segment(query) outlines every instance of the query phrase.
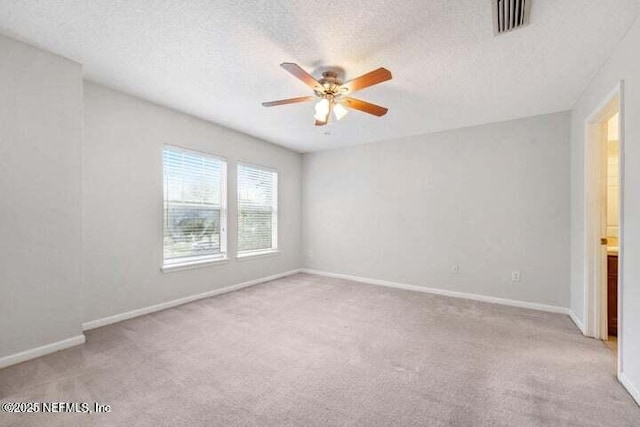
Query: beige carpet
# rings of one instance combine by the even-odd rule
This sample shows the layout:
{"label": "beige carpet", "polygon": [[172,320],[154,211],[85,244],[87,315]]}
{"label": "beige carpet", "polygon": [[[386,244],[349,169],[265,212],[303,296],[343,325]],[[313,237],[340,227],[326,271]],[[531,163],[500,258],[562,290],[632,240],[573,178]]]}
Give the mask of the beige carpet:
{"label": "beige carpet", "polygon": [[640,409],[615,379],[613,356],[601,341],[584,338],[566,316],[410,292],[302,274],[87,332],[87,344],[0,371],[0,401],[95,401],[112,406],[111,414],[0,414],[0,425],[93,426],[521,426],[640,426]]}

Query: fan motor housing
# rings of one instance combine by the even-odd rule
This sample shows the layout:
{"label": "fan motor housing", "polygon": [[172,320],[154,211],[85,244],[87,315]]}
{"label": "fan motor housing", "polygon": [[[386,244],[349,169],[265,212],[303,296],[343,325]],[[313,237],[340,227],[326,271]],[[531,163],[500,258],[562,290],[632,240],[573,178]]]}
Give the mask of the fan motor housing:
{"label": "fan motor housing", "polygon": [[319,96],[324,96],[329,95],[334,96],[340,94],[339,89],[342,83],[339,79],[337,73],[332,71],[326,71],[322,73],[322,77],[319,81],[322,85],[324,87],[324,91],[320,93],[317,92]]}

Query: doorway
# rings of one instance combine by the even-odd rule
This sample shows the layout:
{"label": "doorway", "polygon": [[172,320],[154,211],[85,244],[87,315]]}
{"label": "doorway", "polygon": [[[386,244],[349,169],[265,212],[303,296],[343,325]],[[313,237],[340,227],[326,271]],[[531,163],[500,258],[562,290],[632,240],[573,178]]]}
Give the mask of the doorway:
{"label": "doorway", "polygon": [[619,111],[615,111],[614,115],[610,117],[604,125],[606,129],[602,130],[606,140],[606,196],[604,202],[606,206],[606,233],[603,242],[606,246],[607,250],[606,315],[606,338],[609,347],[617,354],[618,304],[619,250],[620,197],[619,124]]}
{"label": "doorway", "polygon": [[[622,187],[624,168],[623,85],[621,81],[585,121],[585,200],[586,204],[585,233],[586,276],[585,287],[585,335],[604,340],[616,354],[621,354],[622,342],[621,338],[622,326],[620,321],[622,310],[621,290],[623,285],[620,272],[623,259],[623,209]],[[618,356],[618,374],[623,370]]]}

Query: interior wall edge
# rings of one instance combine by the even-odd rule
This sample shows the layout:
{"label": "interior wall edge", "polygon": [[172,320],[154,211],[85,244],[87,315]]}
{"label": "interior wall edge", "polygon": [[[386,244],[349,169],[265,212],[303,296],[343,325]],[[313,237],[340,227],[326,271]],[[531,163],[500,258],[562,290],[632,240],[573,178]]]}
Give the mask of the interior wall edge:
{"label": "interior wall edge", "polygon": [[579,329],[583,335],[586,335],[585,330],[584,324],[576,314],[571,308],[568,308],[568,313],[571,319],[574,323]]}
{"label": "interior wall edge", "polygon": [[80,334],[69,338],[44,345],[5,356],[0,359],[0,369],[30,360],[79,345],[80,345],[85,343],[86,339],[84,334]]}
{"label": "interior wall edge", "polygon": [[622,371],[618,377],[618,378],[620,382],[628,392],[638,405],[640,405],[640,390],[637,389],[623,372]]}
{"label": "interior wall edge", "polygon": [[288,276],[298,273],[301,269],[296,269],[236,284],[181,298],[133,310],[119,314],[82,323],[82,330],[85,331],[116,323],[155,312],[167,309],[199,300],[235,291]]}
{"label": "interior wall edge", "polygon": [[[272,275],[201,293],[151,306],[138,309],[105,318],[93,320],[82,324],[82,330],[85,331],[94,329],[170,308],[196,301],[243,289],[292,275],[301,272],[301,268]],[[0,369],[73,347],[86,343],[86,338],[84,334],[80,334],[72,337],[9,355],[0,358]]]}
{"label": "interior wall edge", "polygon": [[431,294],[451,297],[489,303],[555,313],[570,315],[570,311],[568,307],[564,307],[524,301],[503,298],[448,290],[439,288],[408,284],[377,279],[332,272],[303,268],[300,272],[316,275],[353,281],[368,284]]}

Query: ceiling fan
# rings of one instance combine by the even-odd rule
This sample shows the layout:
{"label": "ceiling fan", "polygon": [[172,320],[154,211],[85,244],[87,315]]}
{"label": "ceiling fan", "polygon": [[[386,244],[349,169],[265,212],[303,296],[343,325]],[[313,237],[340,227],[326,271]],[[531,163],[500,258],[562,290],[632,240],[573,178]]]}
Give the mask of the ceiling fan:
{"label": "ceiling fan", "polygon": [[282,63],[280,66],[314,90],[314,96],[305,96],[261,103],[265,107],[269,107],[311,101],[321,98],[315,107],[315,126],[327,125],[332,111],[338,121],[349,112],[345,107],[362,111],[379,117],[385,115],[389,109],[380,106],[347,96],[354,92],[386,81],[392,78],[391,72],[384,68],[379,68],[343,84],[339,79],[337,73],[332,71],[326,71],[322,73],[322,78],[317,80],[295,63]]}

